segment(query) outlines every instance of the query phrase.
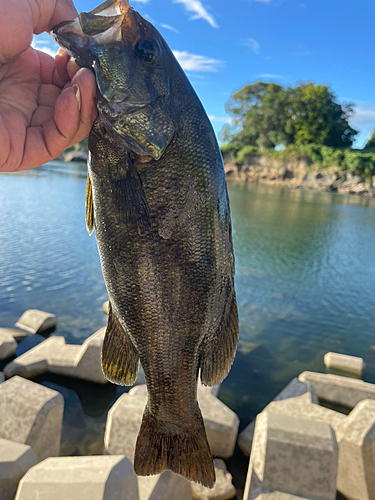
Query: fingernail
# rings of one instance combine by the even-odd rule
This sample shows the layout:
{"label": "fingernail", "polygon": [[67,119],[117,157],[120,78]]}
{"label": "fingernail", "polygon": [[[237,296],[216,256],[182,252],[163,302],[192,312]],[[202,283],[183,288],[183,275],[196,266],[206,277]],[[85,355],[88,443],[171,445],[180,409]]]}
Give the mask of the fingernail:
{"label": "fingernail", "polygon": [[57,52],[57,56],[58,55],[62,56],[67,53],[66,52],[64,49],[60,47]]}
{"label": "fingernail", "polygon": [[75,89],[76,93],[76,98],[78,103],[79,111],[81,110],[81,96],[79,86],[77,84],[73,84],[73,88]]}

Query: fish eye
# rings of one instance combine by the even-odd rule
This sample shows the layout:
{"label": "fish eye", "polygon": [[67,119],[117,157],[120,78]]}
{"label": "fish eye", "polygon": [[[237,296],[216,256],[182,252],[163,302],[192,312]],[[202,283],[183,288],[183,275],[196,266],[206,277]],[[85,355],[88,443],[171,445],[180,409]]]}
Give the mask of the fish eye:
{"label": "fish eye", "polygon": [[159,56],[159,49],[156,43],[149,39],[141,39],[136,45],[134,49],[136,53],[145,63],[150,64],[154,64]]}

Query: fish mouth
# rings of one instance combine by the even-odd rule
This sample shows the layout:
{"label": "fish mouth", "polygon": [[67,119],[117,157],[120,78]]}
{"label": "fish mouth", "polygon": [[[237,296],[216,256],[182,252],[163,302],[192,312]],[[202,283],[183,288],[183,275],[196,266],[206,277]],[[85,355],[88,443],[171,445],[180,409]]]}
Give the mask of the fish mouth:
{"label": "fish mouth", "polygon": [[88,67],[92,67],[92,61],[88,54],[90,45],[95,44],[102,44],[115,41],[121,41],[121,27],[125,16],[131,8],[128,0],[106,0],[106,1],[88,13],[83,12],[75,19],[71,21],[65,21],[59,24],[52,29],[51,33],[56,43],[65,49],[71,56],[75,58],[78,65]]}

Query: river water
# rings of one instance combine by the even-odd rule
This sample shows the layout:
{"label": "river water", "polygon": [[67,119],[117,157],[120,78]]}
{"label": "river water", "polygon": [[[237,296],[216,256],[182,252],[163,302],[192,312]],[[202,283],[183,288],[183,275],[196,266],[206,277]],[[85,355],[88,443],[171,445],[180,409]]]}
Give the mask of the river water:
{"label": "river water", "polygon": [[[304,370],[324,371],[323,356],[328,350],[365,357],[368,365],[365,380],[375,381],[375,324],[375,200],[331,193],[295,190],[264,185],[229,183],[236,264],[236,286],[240,317],[240,339],[238,352],[231,373],[222,385],[219,397],[241,417],[241,429],[294,377]],[[101,273],[95,238],[86,233],[84,200],[86,177],[85,165],[52,163],[31,172],[0,176],[0,326],[12,326],[25,309],[36,308],[55,313],[58,319],[57,334],[65,336],[68,342],[78,344],[107,323],[101,307],[107,296]],[[106,413],[123,389],[112,386],[101,387],[45,376],[38,381],[63,392],[66,401],[62,454],[100,453]],[[43,339],[35,338],[20,350]]]}

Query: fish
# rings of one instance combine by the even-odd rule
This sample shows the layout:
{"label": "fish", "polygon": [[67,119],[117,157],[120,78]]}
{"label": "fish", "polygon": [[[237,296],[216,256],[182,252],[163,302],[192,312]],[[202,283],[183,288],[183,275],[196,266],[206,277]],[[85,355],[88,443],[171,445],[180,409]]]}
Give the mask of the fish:
{"label": "fish", "polygon": [[93,69],[96,78],[98,116],[88,137],[88,175],[86,195],[86,225],[90,234],[95,230],[103,275],[110,302],[109,317],[102,349],[102,368],[107,378],[115,384],[132,385],[135,381],[140,361],[144,372],[148,397],[135,447],[134,468],[137,475],[153,475],[169,470],[211,488],[215,482],[215,472],[197,396],[198,376],[206,387],[219,384],[228,374],[235,356],[238,338],[238,317],[234,284],[234,262],[230,210],[222,157],[213,128],[201,103],[187,77],[165,40],[155,27],[130,6],[128,0],[108,0],[90,12],[80,14],[75,20],[62,22],[51,30],[55,41],[73,57],[79,66]]}

